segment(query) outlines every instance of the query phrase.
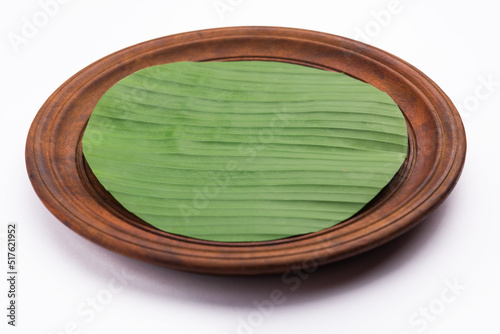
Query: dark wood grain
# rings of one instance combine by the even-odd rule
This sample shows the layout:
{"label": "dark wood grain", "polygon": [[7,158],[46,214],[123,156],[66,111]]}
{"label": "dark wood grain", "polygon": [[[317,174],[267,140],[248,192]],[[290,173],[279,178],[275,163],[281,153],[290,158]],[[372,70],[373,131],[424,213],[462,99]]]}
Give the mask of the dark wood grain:
{"label": "dark wood grain", "polygon": [[[85,238],[121,254],[167,267],[194,272],[218,274],[252,274],[284,272],[295,265],[307,268],[336,261],[371,249],[388,241],[409,230],[444,200],[458,180],[464,163],[466,148],[465,132],[458,113],[449,99],[436,84],[414,67],[393,55],[368,45],[342,37],[311,31],[286,28],[264,27],[234,27],[191,32],[156,39],[130,47],[110,55],[92,64],[73,76],[52,94],[37,114],[29,132],[26,148],[26,160],[29,177],[36,192],[45,205],[60,221]],[[204,241],[171,234],[159,230],[144,222],[123,208],[99,183],[86,164],[81,149],[81,138],[90,115],[99,98],[117,81],[144,67],[179,61],[243,60],[242,59],[282,61],[342,72],[369,83],[388,93],[399,106],[407,119],[409,138],[409,154],[403,166],[388,186],[356,216],[336,226],[315,233],[273,241],[246,243],[229,243]]]}

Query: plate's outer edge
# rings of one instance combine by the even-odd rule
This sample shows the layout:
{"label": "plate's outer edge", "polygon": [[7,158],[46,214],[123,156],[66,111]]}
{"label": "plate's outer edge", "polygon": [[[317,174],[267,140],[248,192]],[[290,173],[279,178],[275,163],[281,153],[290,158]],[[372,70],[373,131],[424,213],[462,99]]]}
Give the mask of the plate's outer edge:
{"label": "plate's outer edge", "polygon": [[[195,272],[218,274],[253,274],[285,272],[293,266],[306,269],[339,260],[366,251],[384,243],[409,230],[444,200],[458,181],[465,160],[466,146],[465,132],[458,112],[444,92],[430,79],[408,63],[386,52],[360,42],[329,34],[297,29],[270,27],[233,27],[198,31],[164,37],[129,47],[101,59],[77,73],[52,94],[35,117],[28,135],[26,147],[26,162],[28,174],[36,192],[48,209],[62,222],[77,233],[98,244],[121,254],[171,268]],[[181,60],[202,61],[239,59],[277,60],[340,71],[367,82],[388,93],[398,104],[406,117],[409,131],[409,153],[405,164],[390,185],[360,214],[337,226],[302,236],[266,242],[248,243],[226,243],[203,241],[170,234],[150,227],[116,206],[113,199],[101,189],[86,165],[81,152],[81,136],[91,112],[101,95],[120,79],[144,67]]]}

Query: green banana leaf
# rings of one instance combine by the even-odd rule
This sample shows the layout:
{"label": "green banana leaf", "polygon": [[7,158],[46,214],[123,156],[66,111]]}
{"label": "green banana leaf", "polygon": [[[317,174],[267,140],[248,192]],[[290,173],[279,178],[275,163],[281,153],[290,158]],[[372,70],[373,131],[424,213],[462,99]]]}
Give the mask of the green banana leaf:
{"label": "green banana leaf", "polygon": [[205,240],[250,242],[278,239],[318,231],[342,222],[355,214],[391,180],[406,158],[408,138],[405,120],[399,108],[387,94],[370,85],[343,74],[288,63],[264,61],[235,61],[231,62],[179,62],[145,68],[121,80],[105,93],[97,104],[90,118],[82,140],[84,156],[99,181],[125,208],[156,228],[172,233]]}

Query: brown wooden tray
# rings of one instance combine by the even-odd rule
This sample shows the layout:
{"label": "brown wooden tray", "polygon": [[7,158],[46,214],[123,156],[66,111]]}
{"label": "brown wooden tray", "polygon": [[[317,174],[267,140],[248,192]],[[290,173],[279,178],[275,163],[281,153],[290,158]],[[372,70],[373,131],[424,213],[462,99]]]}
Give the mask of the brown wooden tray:
{"label": "brown wooden tray", "polygon": [[[409,230],[444,200],[458,180],[464,163],[466,148],[465,132],[459,115],[449,99],[436,84],[417,69],[395,56],[368,45],[342,37],[318,32],[286,28],[268,27],[233,27],[191,32],[155,39],[124,49],[97,61],[76,74],[55,91],[41,108],[33,122],[27,139],[26,152],[27,169],[34,189],[47,208],[62,222],[74,231],[96,243],[121,254],[167,267],[194,272],[220,274],[251,274],[284,272],[294,265],[308,268],[342,259],[366,251],[384,243]],[[136,71],[149,66],[180,61],[244,60],[282,61],[342,72],[369,83],[388,93],[400,107],[407,120],[409,136],[409,154],[402,168],[388,186],[358,214],[341,224],[315,233],[273,241],[248,243],[229,243],[204,241],[167,233],[152,227],[127,211],[103,189],[86,164],[81,151],[81,138],[90,115],[99,98],[116,82]]]}

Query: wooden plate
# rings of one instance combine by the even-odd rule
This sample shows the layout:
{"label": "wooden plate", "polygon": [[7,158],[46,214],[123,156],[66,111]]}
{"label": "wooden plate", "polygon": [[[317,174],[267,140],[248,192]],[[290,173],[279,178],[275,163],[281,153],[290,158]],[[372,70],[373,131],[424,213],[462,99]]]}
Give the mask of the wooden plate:
{"label": "wooden plate", "polygon": [[[294,265],[306,269],[345,258],[378,246],[409,230],[442,202],[456,184],[464,163],[466,148],[465,132],[458,113],[449,99],[436,84],[417,69],[395,56],[363,43],[324,33],[287,28],[265,27],[233,27],[184,33],[152,40],[124,49],[99,60],[77,73],[52,94],[39,111],[32,125],[27,139],[26,156],[27,169],[34,189],[47,208],[62,222],[74,231],[96,243],[121,254],[167,267],[194,272],[220,274],[251,274],[284,272]],[[99,98],[116,82],[136,71],[149,66],[180,61],[244,60],[282,61],[342,72],[369,83],[388,93],[399,106],[407,119],[409,138],[409,154],[402,168],[386,188],[357,215],[339,225],[317,232],[275,241],[246,243],[229,243],[204,241],[166,233],[148,225],[126,210],[104,190],[86,164],[81,151],[81,138],[90,115]]]}

